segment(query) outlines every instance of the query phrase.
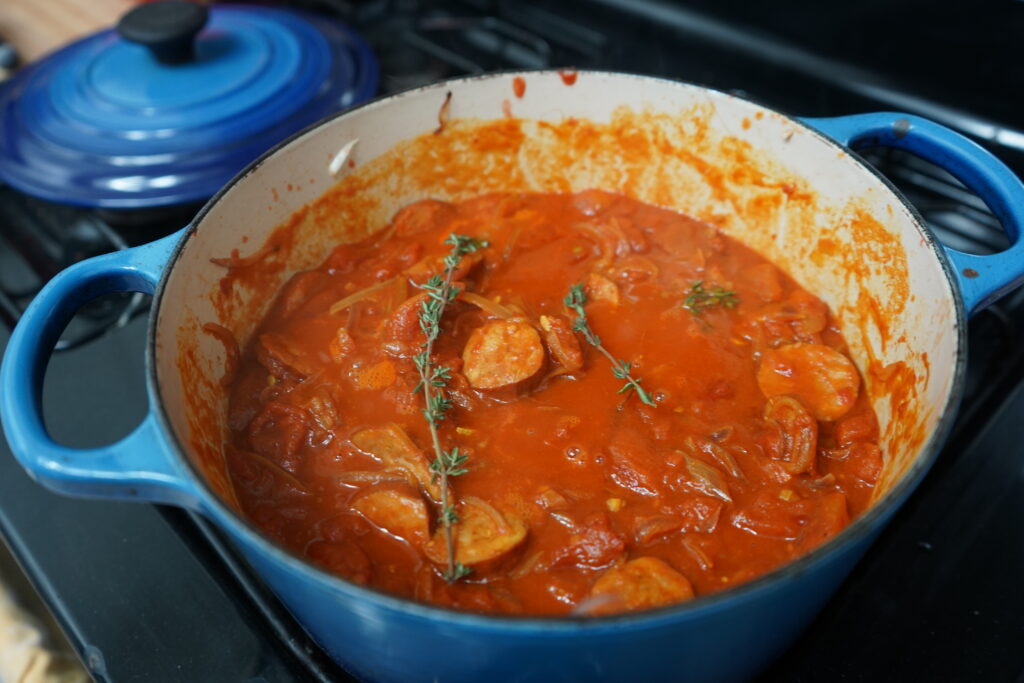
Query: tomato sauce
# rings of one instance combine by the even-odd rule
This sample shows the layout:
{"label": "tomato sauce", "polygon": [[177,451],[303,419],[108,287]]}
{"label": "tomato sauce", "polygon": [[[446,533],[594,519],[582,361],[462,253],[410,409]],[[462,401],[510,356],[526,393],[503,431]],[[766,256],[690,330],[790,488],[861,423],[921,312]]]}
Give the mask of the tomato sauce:
{"label": "tomato sauce", "polygon": [[[285,285],[240,358],[230,386],[228,468],[244,512],[269,536],[326,569],[360,583],[415,600],[476,611],[536,615],[601,614],[670,604],[746,582],[818,546],[865,509],[882,466],[877,423],[828,307],[775,266],[706,223],[611,193],[589,191],[573,194],[490,194],[455,204],[428,199],[403,208],[384,230],[360,243],[339,245],[319,268],[297,274]],[[488,241],[486,247],[461,259],[454,275],[461,294],[445,308],[431,362],[448,369],[447,395],[453,406],[439,425],[440,443],[466,455],[465,472],[451,478],[456,556],[471,572],[459,581],[446,582],[438,483],[432,475],[433,448],[413,357],[424,343],[419,318],[424,282],[441,271],[452,233]],[[576,283],[583,288],[587,322],[608,355],[626,363],[653,406],[613,373],[612,361],[581,334],[564,299]]]}

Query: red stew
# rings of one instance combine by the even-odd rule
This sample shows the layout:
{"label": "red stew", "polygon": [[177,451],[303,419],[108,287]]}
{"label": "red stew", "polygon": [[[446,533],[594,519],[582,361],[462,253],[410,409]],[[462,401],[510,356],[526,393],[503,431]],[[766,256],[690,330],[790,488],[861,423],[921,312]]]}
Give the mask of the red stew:
{"label": "red stew", "polygon": [[[725,589],[762,574],[820,545],[865,509],[882,464],[875,418],[828,308],[771,263],[706,223],[613,194],[590,191],[572,195],[491,194],[457,204],[426,199],[400,210],[386,229],[363,242],[338,246],[319,268],[297,274],[283,288],[243,356],[230,389],[228,465],[241,506],[265,533],[308,559],[350,580],[419,601],[485,612],[532,614],[598,614],[658,606]],[[413,358],[425,340],[418,316],[426,294],[418,286],[441,271],[452,233],[488,241],[486,247],[461,259],[454,275],[460,294],[444,311],[431,363],[447,368],[450,409],[438,430],[441,444],[466,454],[465,473],[451,478],[456,559],[471,573],[448,583],[432,442]],[[576,316],[562,301],[575,283],[583,284],[587,322],[611,356],[627,363],[653,407],[612,372],[612,363],[574,327]]]}

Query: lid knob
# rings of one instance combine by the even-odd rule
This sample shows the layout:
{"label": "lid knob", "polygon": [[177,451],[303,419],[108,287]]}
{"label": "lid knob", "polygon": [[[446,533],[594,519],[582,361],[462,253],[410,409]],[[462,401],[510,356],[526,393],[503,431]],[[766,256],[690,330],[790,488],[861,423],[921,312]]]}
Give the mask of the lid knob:
{"label": "lid knob", "polygon": [[116,27],[119,34],[126,40],[144,45],[149,49],[157,60],[164,64],[180,64],[191,60],[194,56],[194,40],[197,33],[201,30],[208,20],[208,10],[202,5],[182,0],[161,0],[137,6],[122,16]]}

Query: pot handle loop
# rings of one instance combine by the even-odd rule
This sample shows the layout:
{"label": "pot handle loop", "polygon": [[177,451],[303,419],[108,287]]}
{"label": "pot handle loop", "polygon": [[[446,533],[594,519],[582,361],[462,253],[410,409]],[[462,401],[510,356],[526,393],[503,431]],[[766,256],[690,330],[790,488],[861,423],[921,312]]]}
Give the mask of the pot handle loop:
{"label": "pot handle loop", "polygon": [[98,448],[80,449],[63,446],[52,440],[45,427],[41,409],[43,380],[51,353],[66,325],[82,305],[99,296],[113,292],[128,291],[152,294],[174,247],[181,237],[183,231],[146,245],[96,257],[71,266],[50,280],[28,306],[11,336],[0,372],[0,415],[12,452],[30,475],[51,490],[75,496],[153,501],[198,508],[197,492],[163,438],[152,409],[131,433],[116,443]]}
{"label": "pot handle loop", "polygon": [[944,245],[956,276],[967,313],[974,314],[1024,282],[1024,186],[1019,178],[998,158],[970,139],[940,124],[912,115],[890,112],[881,112],[829,118],[804,118],[805,123],[851,149],[880,146],[903,149],[936,164],[951,174],[980,197],[1000,222],[1010,241],[1010,247],[997,254],[982,256],[968,254]]}

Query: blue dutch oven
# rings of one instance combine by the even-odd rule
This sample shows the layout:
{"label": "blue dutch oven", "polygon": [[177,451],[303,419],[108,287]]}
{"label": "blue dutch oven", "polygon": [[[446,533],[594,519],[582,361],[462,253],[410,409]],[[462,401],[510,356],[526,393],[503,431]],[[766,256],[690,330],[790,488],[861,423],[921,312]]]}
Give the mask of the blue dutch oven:
{"label": "blue dutch oven", "polygon": [[[218,523],[313,638],[355,675],[374,680],[736,680],[750,676],[784,649],[808,623],[924,475],[945,438],[961,395],[965,357],[965,318],[1019,284],[1024,276],[1024,186],[1005,166],[969,139],[915,116],[887,113],[799,121],[725,94],[666,80],[603,72],[582,72],[572,87],[551,71],[457,79],[377,100],[319,123],[262,156],[220,191],[185,230],[151,244],[79,263],[54,278],[33,301],[10,340],[0,376],[0,410],[10,447],[27,471],[44,486],[64,494],[168,503],[198,511]],[[225,398],[219,384],[225,353],[216,340],[198,332],[204,322],[218,322],[244,341],[267,303],[266,291],[236,290],[233,305],[214,305],[224,271],[209,260],[232,253],[252,254],[293,211],[314,204],[294,226],[296,248],[283,254],[279,285],[294,272],[317,265],[334,242],[383,225],[396,208],[425,196],[458,199],[491,190],[540,191],[614,189],[700,217],[715,215],[721,228],[779,264],[836,310],[880,420],[885,466],[872,507],[845,530],[812,552],[749,583],[686,603],[649,611],[596,618],[497,617],[416,604],[327,574],[266,538],[237,511],[219,450],[224,437]],[[117,290],[154,294],[147,353],[149,414],[132,434],[107,448],[68,449],[49,439],[40,414],[40,393],[49,353],[75,309],[95,297]],[[849,149],[877,145],[902,148],[942,166],[979,194],[1002,222],[1012,245],[1000,254],[981,257],[941,246],[897,192]],[[596,129],[658,139],[647,164],[624,166],[600,136],[561,165],[546,163],[567,139],[543,133],[571,119],[591,122]],[[386,174],[380,169],[451,163],[483,170],[498,162],[514,166],[508,176],[436,172],[474,178],[461,187],[431,186]],[[493,148],[473,144],[472,130],[502,118],[510,103],[524,133],[514,154],[495,158]],[[914,388],[898,407],[869,367],[901,363]],[[785,184],[802,190],[808,202],[775,201],[768,217],[745,221],[746,200],[764,198]],[[743,184],[750,174],[732,174],[738,143],[755,172],[784,184]],[[726,178],[714,194],[692,160]],[[526,96],[512,100],[513,78],[526,79]],[[330,213],[315,208],[323,193],[333,194]],[[824,236],[835,246],[826,258],[818,248]],[[331,163],[342,149],[353,164]],[[439,112],[451,120],[437,136]],[[432,155],[447,145],[458,154]],[[366,215],[354,220],[355,201]]]}

